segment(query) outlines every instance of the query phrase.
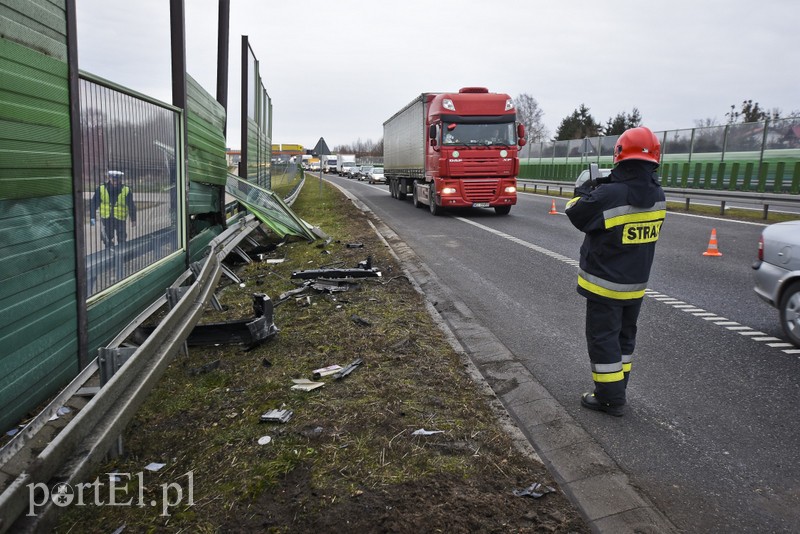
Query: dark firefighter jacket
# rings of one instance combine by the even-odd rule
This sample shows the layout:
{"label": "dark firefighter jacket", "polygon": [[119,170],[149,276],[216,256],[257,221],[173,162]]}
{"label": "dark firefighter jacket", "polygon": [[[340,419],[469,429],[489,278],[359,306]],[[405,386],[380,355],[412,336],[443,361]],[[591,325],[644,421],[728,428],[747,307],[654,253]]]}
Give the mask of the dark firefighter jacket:
{"label": "dark firefighter jacket", "polygon": [[567,204],[566,213],[574,226],[586,234],[580,250],[580,269],[578,277],[578,293],[590,299],[611,304],[624,305],[643,298],[654,256],[656,242],[659,236],[666,211],[665,196],[656,176],[656,164],[639,160],[627,160],[619,163],[606,178],[601,179],[599,184],[586,183],[576,189],[576,196]]}

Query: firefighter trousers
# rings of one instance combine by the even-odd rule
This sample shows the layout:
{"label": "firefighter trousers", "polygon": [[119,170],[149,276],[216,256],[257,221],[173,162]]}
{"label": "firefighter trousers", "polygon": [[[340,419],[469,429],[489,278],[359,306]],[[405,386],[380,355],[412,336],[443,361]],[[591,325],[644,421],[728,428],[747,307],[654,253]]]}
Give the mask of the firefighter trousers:
{"label": "firefighter trousers", "polygon": [[586,337],[589,357],[591,362],[593,380],[595,385],[595,396],[599,401],[613,405],[625,405],[625,396],[636,340],[637,322],[642,303],[642,298],[626,305],[613,305],[587,299],[586,322]]}

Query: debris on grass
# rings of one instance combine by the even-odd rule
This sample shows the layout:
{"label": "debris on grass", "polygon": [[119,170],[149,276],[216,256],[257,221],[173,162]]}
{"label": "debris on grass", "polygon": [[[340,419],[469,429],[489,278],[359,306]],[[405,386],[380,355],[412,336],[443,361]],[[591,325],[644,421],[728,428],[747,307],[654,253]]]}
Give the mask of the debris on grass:
{"label": "debris on grass", "polygon": [[342,370],[337,372],[333,375],[336,380],[340,379],[345,377],[354,371],[358,367],[364,363],[362,358],[358,358],[349,364]]}
{"label": "debris on grass", "polygon": [[520,490],[514,490],[513,493],[516,496],[524,497],[526,496],[534,498],[539,498],[546,494],[553,493],[557,490],[551,487],[538,482],[537,482],[524,489]]}
{"label": "debris on grass", "polygon": [[428,436],[437,434],[445,432],[442,430],[427,430],[423,428],[420,428],[412,433],[411,435],[414,436]]}
{"label": "debris on grass", "polygon": [[323,377],[328,376],[342,370],[341,366],[337,364],[335,364],[320,368],[312,371],[312,378],[317,379],[317,380]]}
{"label": "debris on grass", "polygon": [[289,421],[293,415],[293,411],[286,409],[272,409],[265,413],[260,416],[260,421],[265,422],[276,422],[285,423]]}
{"label": "debris on grass", "polygon": [[317,382],[307,379],[291,379],[294,384],[290,389],[292,390],[309,391],[316,389],[325,385],[325,382]]}

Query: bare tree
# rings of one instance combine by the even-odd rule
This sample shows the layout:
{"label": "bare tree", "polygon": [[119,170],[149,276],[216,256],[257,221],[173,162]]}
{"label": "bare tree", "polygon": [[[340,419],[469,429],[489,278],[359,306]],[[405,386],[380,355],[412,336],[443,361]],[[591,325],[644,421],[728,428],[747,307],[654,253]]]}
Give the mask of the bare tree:
{"label": "bare tree", "polygon": [[541,141],[548,137],[549,133],[543,122],[543,117],[544,113],[540,107],[536,99],[527,93],[522,93],[513,99],[515,104],[518,121],[525,127],[526,132],[526,136],[530,142],[536,142]]}

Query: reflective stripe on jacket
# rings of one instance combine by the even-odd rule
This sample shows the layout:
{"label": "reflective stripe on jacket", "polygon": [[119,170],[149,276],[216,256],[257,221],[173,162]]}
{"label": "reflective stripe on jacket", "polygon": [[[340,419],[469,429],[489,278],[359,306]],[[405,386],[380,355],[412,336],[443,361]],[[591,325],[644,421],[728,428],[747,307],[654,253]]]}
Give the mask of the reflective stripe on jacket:
{"label": "reflective stripe on jacket", "polygon": [[[127,197],[130,191],[129,186],[123,186],[120,191],[113,206],[113,214],[115,219],[122,220],[126,220],[128,216]],[[99,210],[101,218],[109,218],[111,211],[110,195],[106,186],[103,184],[99,186],[100,198],[100,203]]]}
{"label": "reflective stripe on jacket", "polygon": [[565,211],[574,226],[586,233],[580,252],[580,270],[578,276],[578,293],[590,299],[623,305],[628,302],[643,298],[649,277],[657,242],[666,213],[666,203],[664,194],[655,176],[655,165],[636,162],[623,168],[621,164],[613,170],[607,181],[592,189],[588,184],[580,187],[576,192],[579,196],[569,202]]}

